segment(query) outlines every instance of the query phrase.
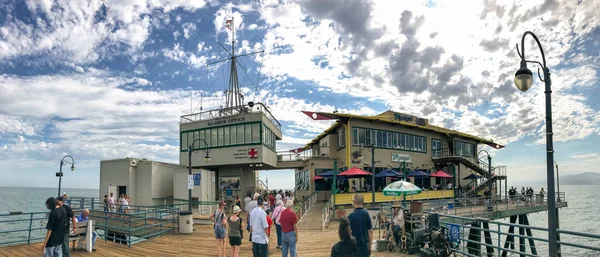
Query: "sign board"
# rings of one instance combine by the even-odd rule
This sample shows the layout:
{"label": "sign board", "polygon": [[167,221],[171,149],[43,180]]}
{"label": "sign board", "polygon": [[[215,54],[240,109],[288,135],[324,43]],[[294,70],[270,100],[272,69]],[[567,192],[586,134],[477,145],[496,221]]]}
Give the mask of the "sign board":
{"label": "sign board", "polygon": [[199,186],[200,184],[201,178],[201,174],[193,174],[194,186]]}
{"label": "sign board", "polygon": [[405,162],[410,163],[411,161],[411,156],[407,154],[393,153],[392,154],[392,162]]}
{"label": "sign board", "polygon": [[245,117],[241,117],[243,118],[234,118],[217,120],[209,122],[208,123],[207,125],[210,126],[222,125],[236,123],[243,122],[245,121]]}
{"label": "sign board", "polygon": [[194,179],[193,175],[188,175],[188,189],[193,189],[194,183]]}

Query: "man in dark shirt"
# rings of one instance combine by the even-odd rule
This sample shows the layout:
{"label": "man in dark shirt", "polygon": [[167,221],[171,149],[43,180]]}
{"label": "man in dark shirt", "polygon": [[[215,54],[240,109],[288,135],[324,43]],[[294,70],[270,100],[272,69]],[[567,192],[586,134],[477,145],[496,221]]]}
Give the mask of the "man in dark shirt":
{"label": "man in dark shirt", "polygon": [[369,257],[371,253],[371,245],[373,238],[372,224],[371,221],[370,216],[367,211],[363,208],[364,200],[364,196],[361,194],[355,194],[353,201],[355,209],[348,217],[352,233],[356,240],[357,246],[356,257]]}
{"label": "man in dark shirt", "polygon": [[64,241],[62,245],[62,256],[66,257],[70,257],[69,244],[69,219],[73,225],[73,234],[76,234],[76,219],[73,211],[69,205],[64,204],[65,198],[64,200],[63,196],[60,196],[56,198],[58,205],[60,206],[65,210],[68,221],[66,222],[65,229],[66,232],[64,236]]}
{"label": "man in dark shirt", "polygon": [[64,235],[67,234],[68,235],[67,229],[68,229],[66,224],[68,224],[67,217],[65,209],[60,207],[55,198],[49,197],[46,202],[46,207],[51,210],[50,214],[48,216],[48,221],[46,227],[47,231],[46,235],[42,248],[44,252],[45,257],[53,257],[62,256],[62,245],[64,241]]}

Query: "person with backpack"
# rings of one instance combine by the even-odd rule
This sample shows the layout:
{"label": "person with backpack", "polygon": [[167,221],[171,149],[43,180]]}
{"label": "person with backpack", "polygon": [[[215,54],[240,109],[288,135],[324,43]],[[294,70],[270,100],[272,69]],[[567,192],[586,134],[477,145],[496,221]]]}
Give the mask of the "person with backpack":
{"label": "person with backpack", "polygon": [[229,242],[232,247],[232,257],[239,257],[239,253],[240,247],[242,243],[243,233],[243,223],[242,219],[239,215],[241,211],[240,207],[236,205],[233,210],[233,214],[227,220],[229,227]]}
{"label": "person with backpack", "polygon": [[214,230],[214,234],[217,241],[217,246],[219,257],[226,257],[226,248],[225,244],[226,224],[227,218],[224,209],[224,202],[220,201],[218,205],[218,209],[209,217],[213,220],[214,224],[213,226]]}

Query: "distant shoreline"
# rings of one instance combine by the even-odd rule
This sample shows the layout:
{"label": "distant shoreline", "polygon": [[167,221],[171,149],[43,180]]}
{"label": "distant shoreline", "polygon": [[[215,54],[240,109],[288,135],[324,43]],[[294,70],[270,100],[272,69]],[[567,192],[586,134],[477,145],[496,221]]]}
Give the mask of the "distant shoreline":
{"label": "distant shoreline", "polygon": [[[57,189],[57,187],[44,187],[26,186],[0,186],[0,188],[30,188],[49,189]],[[63,188],[65,187],[61,188],[61,191],[76,190],[99,190],[99,188]]]}

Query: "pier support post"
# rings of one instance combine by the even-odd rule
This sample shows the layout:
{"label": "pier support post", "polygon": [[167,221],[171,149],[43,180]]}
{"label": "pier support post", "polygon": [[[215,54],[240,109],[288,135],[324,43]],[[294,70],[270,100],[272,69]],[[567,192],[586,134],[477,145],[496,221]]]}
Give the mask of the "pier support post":
{"label": "pier support post", "polygon": [[[526,251],[525,238],[523,237],[525,234],[525,230],[523,227],[519,227],[519,236],[520,234],[519,241],[519,251],[522,253],[526,253]],[[519,225],[523,225],[524,223],[524,215],[519,215],[518,217],[519,223]],[[521,254],[520,257],[525,257],[525,255]]]}
{"label": "pier support post", "polygon": [[485,242],[486,246],[486,252],[488,257],[493,257],[494,250],[493,248],[493,244],[492,240],[491,233],[489,230],[489,223],[486,221],[484,221],[482,225],[483,225],[483,229]]}
{"label": "pier support post", "polygon": [[[481,252],[481,231],[480,226],[481,226],[480,222],[476,221],[478,222],[473,222],[470,227],[468,239],[469,241],[467,244],[468,253],[472,255],[479,256],[480,256]],[[480,243],[475,243],[475,242],[479,242]]]}
{"label": "pier support post", "polygon": [[[507,249],[509,248],[514,250],[515,248],[514,235],[514,229],[515,227],[511,225],[509,228],[507,238],[506,236],[506,241],[504,245],[504,248]],[[517,221],[517,217],[518,216],[514,215],[510,217],[510,222],[511,224],[515,224]],[[507,255],[507,251],[503,249],[501,257],[506,257]]]}
{"label": "pier support post", "polygon": [[[537,255],[537,250],[535,246],[535,242],[533,238],[529,238],[529,243],[531,251],[531,252],[533,255]],[[532,237],[532,235],[531,228],[527,228],[526,231],[526,233],[528,237]],[[523,215],[524,217],[524,221],[525,225],[529,226],[528,217],[527,215]]]}

